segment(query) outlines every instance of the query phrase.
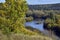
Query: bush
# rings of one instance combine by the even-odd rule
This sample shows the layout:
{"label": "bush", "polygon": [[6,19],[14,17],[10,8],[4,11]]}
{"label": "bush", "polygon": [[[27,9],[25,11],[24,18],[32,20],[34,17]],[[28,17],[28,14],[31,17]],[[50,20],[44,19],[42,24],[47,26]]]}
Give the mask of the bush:
{"label": "bush", "polygon": [[26,22],[33,21],[33,17],[29,16],[31,17],[26,17]]}

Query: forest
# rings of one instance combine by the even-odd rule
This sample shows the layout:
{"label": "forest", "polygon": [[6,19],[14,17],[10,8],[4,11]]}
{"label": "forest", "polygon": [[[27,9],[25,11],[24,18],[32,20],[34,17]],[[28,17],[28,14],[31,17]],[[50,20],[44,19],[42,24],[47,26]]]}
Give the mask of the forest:
{"label": "forest", "polygon": [[[44,29],[50,30],[58,33],[60,32],[60,10],[54,10],[52,9],[51,10],[49,9],[49,10],[40,10],[40,9],[39,10],[37,9],[37,10],[33,9],[33,7],[31,5],[32,9],[30,9],[26,1],[26,0],[5,0],[5,2],[4,3],[0,3],[0,40],[56,40],[55,37],[51,37],[51,36],[49,36],[43,33],[42,31],[39,30],[39,29],[37,29],[30,26],[27,27],[25,26],[25,23],[27,23],[27,22],[31,22],[31,21],[36,20],[39,22],[38,20],[44,20],[43,24],[44,24],[43,27],[44,27]],[[39,23],[37,23],[38,25]],[[58,35],[56,34],[56,35]],[[32,9],[33,9],[33,10]],[[28,24],[27,24],[28,25]],[[39,27],[40,27],[40,26]],[[60,36],[60,35],[59,36]]]}

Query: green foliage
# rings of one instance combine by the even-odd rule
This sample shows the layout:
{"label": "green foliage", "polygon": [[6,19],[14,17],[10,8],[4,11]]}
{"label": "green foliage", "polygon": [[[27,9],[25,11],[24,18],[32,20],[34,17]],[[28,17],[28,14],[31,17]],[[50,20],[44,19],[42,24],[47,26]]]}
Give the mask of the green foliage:
{"label": "green foliage", "polygon": [[33,17],[29,16],[31,17],[26,17],[26,22],[33,21]]}
{"label": "green foliage", "polygon": [[[25,20],[25,14],[28,9],[27,4],[25,0],[6,0],[6,2],[1,5],[0,6],[4,6],[0,9],[0,29],[4,34],[17,33],[21,33],[31,35],[33,35],[38,34],[34,32],[26,29],[24,26]],[[31,18],[33,19],[32,16]],[[3,9],[4,8],[6,9]],[[8,36],[9,38],[9,35]]]}
{"label": "green foliage", "polygon": [[57,14],[58,10],[57,12],[54,11],[50,11],[49,13],[49,17],[51,18],[47,18],[45,21],[45,23],[48,25],[46,26],[50,28],[55,27],[59,27],[60,29],[60,20],[59,22],[60,18],[60,14],[58,12]]}
{"label": "green foliage", "polygon": [[[27,4],[25,0],[4,0],[7,2],[3,3],[0,3],[3,5],[0,5],[0,6],[4,6],[0,9],[0,30],[1,30],[5,33],[15,32],[16,33],[20,33],[22,28],[24,28],[25,16],[25,14],[28,8],[27,9]],[[3,9],[4,8],[6,9]]]}

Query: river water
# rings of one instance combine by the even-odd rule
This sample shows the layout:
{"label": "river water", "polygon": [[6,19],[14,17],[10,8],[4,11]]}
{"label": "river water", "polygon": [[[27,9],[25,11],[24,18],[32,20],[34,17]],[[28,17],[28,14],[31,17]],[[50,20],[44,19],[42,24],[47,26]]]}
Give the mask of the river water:
{"label": "river water", "polygon": [[37,25],[37,21],[33,21],[29,22],[26,22],[25,26],[30,26],[37,29],[41,31],[44,31],[43,24],[44,23],[38,24]]}
{"label": "river water", "polygon": [[50,37],[56,38],[56,40],[60,40],[60,38],[54,34],[55,33],[49,30],[44,29],[43,24],[44,26],[43,21],[39,21],[41,22],[37,21],[33,20],[35,21],[27,22],[26,21],[25,26],[30,26],[39,30],[44,34]]}

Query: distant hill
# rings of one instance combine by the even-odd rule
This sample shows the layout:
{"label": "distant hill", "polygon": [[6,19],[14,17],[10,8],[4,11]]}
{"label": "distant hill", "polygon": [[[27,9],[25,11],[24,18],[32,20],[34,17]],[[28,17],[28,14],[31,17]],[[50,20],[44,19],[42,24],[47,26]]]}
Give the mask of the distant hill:
{"label": "distant hill", "polygon": [[37,5],[28,5],[29,9],[32,10],[60,10],[60,3],[56,3],[58,4],[49,4]]}

